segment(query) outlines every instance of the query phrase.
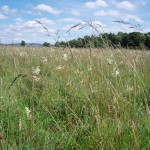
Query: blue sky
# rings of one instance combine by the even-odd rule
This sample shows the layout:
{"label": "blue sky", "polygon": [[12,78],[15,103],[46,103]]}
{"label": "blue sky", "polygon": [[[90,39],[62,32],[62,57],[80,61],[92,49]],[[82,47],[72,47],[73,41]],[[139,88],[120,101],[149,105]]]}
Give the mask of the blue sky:
{"label": "blue sky", "polygon": [[[24,40],[27,42],[31,42],[42,43],[45,41],[53,43],[57,40],[68,40],[74,38],[81,37],[85,35],[97,34],[89,27],[84,27],[81,31],[78,27],[71,30],[70,34],[66,32],[69,28],[78,23],[81,23],[83,27],[86,23],[82,20],[87,20],[93,23],[91,24],[98,29],[99,33],[106,32],[111,32],[116,33],[120,31],[125,32],[129,32],[136,31],[135,29],[131,29],[128,25],[125,25],[112,22],[116,20],[121,20],[129,22],[135,25],[140,24],[143,31],[141,32],[150,32],[150,26],[149,28],[150,20],[150,10],[149,12],[150,4],[150,0],[88,0],[19,0],[0,0],[0,41],[4,43],[21,42],[19,41]],[[50,37],[45,36],[47,34],[40,24],[38,24],[35,20],[40,21],[44,26],[48,28]],[[103,30],[99,27],[102,26]]]}

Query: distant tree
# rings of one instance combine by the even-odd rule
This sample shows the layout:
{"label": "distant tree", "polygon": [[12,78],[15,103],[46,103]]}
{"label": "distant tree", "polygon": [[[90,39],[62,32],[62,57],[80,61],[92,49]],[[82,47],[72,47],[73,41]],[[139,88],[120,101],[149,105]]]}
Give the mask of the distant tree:
{"label": "distant tree", "polygon": [[26,46],[26,43],[23,39],[21,42],[21,46]]}
{"label": "distant tree", "polygon": [[125,33],[122,34],[121,46],[127,48],[128,48],[128,47],[131,43],[129,39],[129,34]]}
{"label": "distant tree", "polygon": [[67,46],[67,42],[61,41],[62,42],[57,41],[55,44],[56,47],[63,47]]}
{"label": "distant tree", "polygon": [[142,34],[139,32],[131,32],[133,33],[129,33],[129,39],[132,44],[133,44],[133,48],[142,48],[141,45],[145,45],[144,44],[146,40],[146,37]]}
{"label": "distant tree", "polygon": [[58,42],[55,43],[55,46],[60,47],[64,47],[69,45],[70,47],[81,48],[91,48],[95,47],[100,48],[105,47],[105,43],[108,46],[116,48],[121,48],[121,47],[125,48],[136,49],[146,49],[144,48],[150,49],[150,33],[147,33],[143,34],[139,32],[135,32],[129,33],[118,32],[117,34],[111,33],[105,33],[100,36],[90,35],[92,36],[87,35],[82,38],[75,39],[65,42],[64,41]]}
{"label": "distant tree", "polygon": [[50,47],[50,43],[46,42],[44,42],[43,45],[45,47]]}
{"label": "distant tree", "polygon": [[118,46],[119,45],[121,41],[120,42],[120,37],[117,35],[113,33],[109,33],[108,37],[109,41],[110,39],[109,46],[113,46],[114,48]]}
{"label": "distant tree", "polygon": [[150,48],[150,32],[145,35],[146,37],[145,45],[149,50]]}

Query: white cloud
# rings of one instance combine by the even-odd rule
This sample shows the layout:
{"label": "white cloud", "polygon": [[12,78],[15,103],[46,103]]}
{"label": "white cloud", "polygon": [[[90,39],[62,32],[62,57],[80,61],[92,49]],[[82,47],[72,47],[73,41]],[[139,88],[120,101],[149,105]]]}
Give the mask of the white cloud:
{"label": "white cloud", "polygon": [[48,5],[44,4],[40,4],[36,6],[35,9],[45,12],[51,13],[52,14],[57,15],[61,13],[59,10],[55,9]]}
{"label": "white cloud", "polygon": [[0,15],[0,20],[4,19],[8,19],[7,18],[5,15],[1,14]]}
{"label": "white cloud", "polygon": [[77,10],[72,10],[71,13],[76,16],[80,16],[80,12]]}
{"label": "white cloud", "polygon": [[89,1],[91,2],[86,2],[85,5],[86,7],[91,8],[103,7],[107,7],[109,5],[103,0],[96,0],[95,2]]}
{"label": "white cloud", "polygon": [[[26,21],[20,18],[17,18],[15,24],[12,24],[6,27],[5,30],[6,33],[30,33],[30,34],[33,33],[46,33],[46,32],[39,23],[38,23],[34,20]],[[50,33],[51,32],[55,31],[48,27],[55,24],[55,22],[46,18],[41,18],[39,19],[35,19],[38,20],[45,26],[47,26],[47,27]]]}
{"label": "white cloud", "polygon": [[45,18],[41,18],[39,19],[35,19],[46,25],[55,25],[55,22],[49,19]]}
{"label": "white cloud", "polygon": [[150,28],[145,28],[143,31],[143,33],[147,33],[150,32]]}
{"label": "white cloud", "polygon": [[130,10],[135,10],[136,9],[136,5],[128,1],[121,1],[123,2],[116,3],[117,8],[125,9]]}
{"label": "white cloud", "polygon": [[133,28],[129,28],[129,26],[124,24],[120,24],[112,22],[113,23],[108,24],[107,27],[104,27],[104,32],[108,33],[112,32],[111,33],[126,32],[129,33],[134,31],[134,29]]}
{"label": "white cloud", "polygon": [[16,33],[15,36],[22,36],[22,33]]}
{"label": "white cloud", "polygon": [[134,15],[127,15],[125,18],[126,21],[129,21],[130,19],[136,21],[138,23],[143,23],[143,20],[138,17]]}
{"label": "white cloud", "polygon": [[106,16],[108,14],[103,10],[99,10],[101,11],[97,11],[94,15],[99,16]]}
{"label": "white cloud", "polygon": [[31,15],[39,15],[39,16],[43,14],[41,12],[37,12],[36,10],[36,12],[28,10],[26,11],[27,10],[23,10],[23,13]]}
{"label": "white cloud", "polygon": [[101,11],[97,11],[94,15],[99,16],[115,16],[119,15],[119,12],[115,10],[103,11],[105,10],[99,10]]}
{"label": "white cloud", "polygon": [[97,28],[101,30],[103,28],[107,26],[107,25],[99,21],[94,21],[93,23],[96,27],[97,25]]}
{"label": "white cloud", "polygon": [[79,23],[81,22],[81,20],[76,18],[63,18],[58,21],[62,22],[66,22]]}
{"label": "white cloud", "polygon": [[[2,39],[3,43],[12,43],[12,39],[13,37],[13,42],[19,42],[23,39],[27,42],[38,42],[40,43],[45,41],[49,41],[51,40],[54,44],[54,40],[49,37],[46,36],[47,34],[46,30],[39,24],[34,20],[25,20],[21,18],[16,18],[15,21],[15,23],[8,25],[7,25],[1,29],[3,30],[1,32],[0,30],[0,34],[3,35]],[[47,18],[40,18],[36,20],[40,20],[46,26],[48,30],[50,35],[53,36],[54,36],[57,31],[55,29],[53,25],[55,24],[55,22]]]}
{"label": "white cloud", "polygon": [[62,26],[60,30],[65,31],[65,32],[69,30],[71,27],[72,29],[70,30],[73,31],[79,31],[77,27],[76,28],[72,28],[74,25],[75,24],[66,24],[68,25],[64,25],[63,28]]}
{"label": "white cloud", "polygon": [[148,0],[138,0],[138,4],[141,5],[142,4],[144,6],[150,1]]}
{"label": "white cloud", "polygon": [[1,7],[0,10],[4,13],[9,14],[13,14],[17,13],[17,9],[11,9],[6,5],[5,5]]}

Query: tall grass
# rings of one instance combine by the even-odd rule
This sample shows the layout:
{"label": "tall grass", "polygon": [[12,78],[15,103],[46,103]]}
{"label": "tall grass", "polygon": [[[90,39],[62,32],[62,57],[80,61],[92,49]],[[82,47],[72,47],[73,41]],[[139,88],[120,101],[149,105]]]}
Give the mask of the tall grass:
{"label": "tall grass", "polygon": [[5,47],[1,46],[0,49],[0,149],[69,149],[116,149],[120,150],[123,149],[136,150],[141,149],[146,150],[150,149],[150,87],[150,51],[121,50],[119,49],[114,50],[92,49],[92,54],[86,49],[71,49],[71,54],[69,49],[64,50],[51,48],[19,47]]}

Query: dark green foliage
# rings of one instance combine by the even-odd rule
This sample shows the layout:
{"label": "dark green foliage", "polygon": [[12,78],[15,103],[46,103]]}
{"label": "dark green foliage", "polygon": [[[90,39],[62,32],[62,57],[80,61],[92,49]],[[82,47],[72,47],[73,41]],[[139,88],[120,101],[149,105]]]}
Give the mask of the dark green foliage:
{"label": "dark green foliage", "polygon": [[150,32],[146,34],[146,38],[145,45],[149,50],[150,48]]}
{"label": "dark green foliage", "polygon": [[26,46],[26,43],[23,39],[21,42],[21,46]]}
{"label": "dark green foliage", "polygon": [[46,42],[44,42],[43,45],[45,47],[50,47],[50,43]]}
{"label": "dark green foliage", "polygon": [[140,48],[140,45],[146,41],[146,37],[142,34],[138,32],[131,32],[133,33],[129,33],[129,39],[133,46],[133,48],[137,48],[135,47]]}
{"label": "dark green foliage", "polygon": [[82,38],[75,39],[65,42],[64,41],[58,42],[58,40],[55,44],[55,46],[59,47],[63,47],[68,46],[78,48],[94,48],[92,47],[99,48],[103,48],[106,44],[114,48],[123,47],[121,48],[138,49],[146,49],[144,48],[150,49],[150,33],[144,34],[143,34],[139,32],[134,32],[127,34],[129,33],[118,32],[117,34],[111,33],[105,33],[101,35],[97,36],[92,35],[90,36],[85,36]]}

